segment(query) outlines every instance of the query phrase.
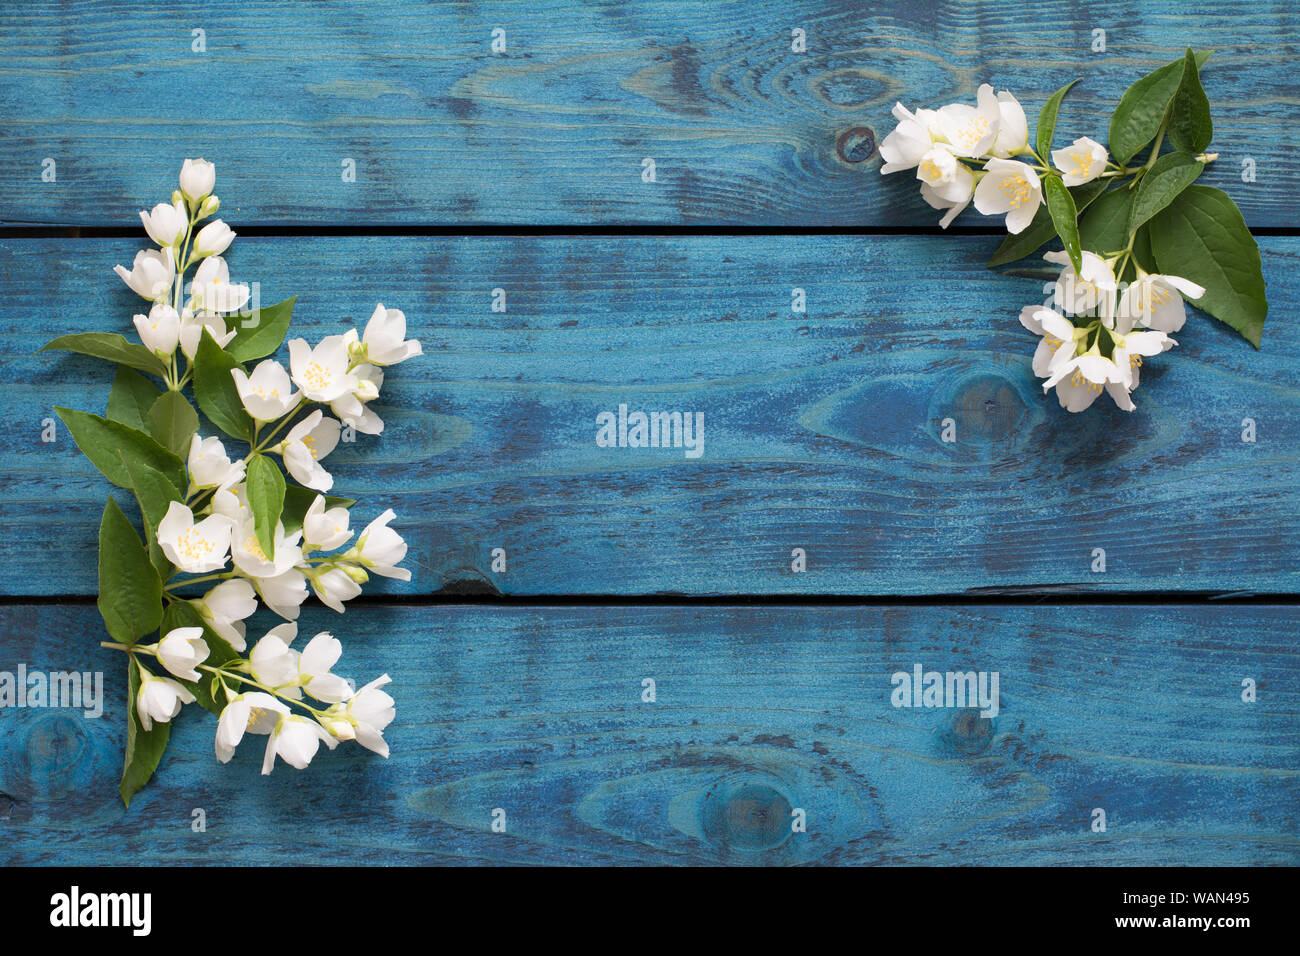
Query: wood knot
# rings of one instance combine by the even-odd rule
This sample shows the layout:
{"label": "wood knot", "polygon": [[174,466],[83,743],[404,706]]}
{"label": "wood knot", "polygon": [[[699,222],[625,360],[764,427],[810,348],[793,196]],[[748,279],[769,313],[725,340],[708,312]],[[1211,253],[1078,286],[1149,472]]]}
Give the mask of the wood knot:
{"label": "wood knot", "polygon": [[841,160],[854,164],[864,162],[876,155],[877,149],[876,138],[874,132],[870,127],[856,126],[840,134],[836,141],[836,151]]}
{"label": "wood knot", "polygon": [[724,850],[753,851],[770,850],[782,844],[791,832],[792,807],[788,799],[772,787],[765,784],[723,780],[706,795],[702,823],[703,833],[717,846]]}
{"label": "wood knot", "polygon": [[965,756],[977,755],[989,749],[995,733],[995,719],[983,716],[977,708],[962,708],[955,712],[949,726],[942,734],[942,745],[958,754]]}

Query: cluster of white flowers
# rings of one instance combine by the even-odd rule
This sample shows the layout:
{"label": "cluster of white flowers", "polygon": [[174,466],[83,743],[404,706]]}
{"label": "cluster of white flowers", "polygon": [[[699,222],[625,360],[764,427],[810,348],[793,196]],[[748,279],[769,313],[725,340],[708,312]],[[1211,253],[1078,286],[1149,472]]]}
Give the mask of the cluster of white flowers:
{"label": "cluster of white flowers", "polygon": [[[939,223],[945,228],[972,202],[983,215],[1005,215],[1006,229],[1015,235],[1029,226],[1043,201],[1043,189],[1039,174],[1051,170],[1029,143],[1028,122],[1022,106],[1009,91],[995,93],[991,84],[980,85],[975,106],[955,102],[936,110],[920,109],[912,113],[899,102],[892,111],[899,124],[880,145],[883,174],[915,169],[923,199],[933,208],[945,211]],[[1103,145],[1085,137],[1076,139],[1069,147],[1051,152],[1051,160],[1066,186],[1081,185],[1117,170]],[[1027,156],[1033,163],[1012,158]]]}
{"label": "cluster of white flowers", "polygon": [[1206,292],[1202,287],[1182,277],[1147,273],[1138,266],[1136,281],[1122,285],[1115,277],[1131,254],[1126,252],[1108,259],[1086,251],[1082,253],[1082,269],[1077,273],[1065,252],[1048,252],[1043,258],[1063,268],[1053,287],[1053,307],[1027,305],[1020,314],[1021,325],[1042,338],[1033,358],[1033,373],[1044,379],[1043,390],[1055,388],[1060,405],[1073,413],[1088,409],[1104,389],[1120,408],[1130,412],[1136,407],[1130,395],[1138,386],[1143,358],[1166,352],[1178,343],[1168,334],[1182,329],[1186,316],[1183,295],[1196,300]]}
{"label": "cluster of white flowers", "polygon": [[[241,656],[247,649],[245,622],[261,602],[286,621],[258,641],[249,655],[208,667],[209,650],[202,627],[173,628],[155,645],[131,648],[154,657],[172,677],[154,675],[142,663],[136,708],[143,728],[172,719],[195,695],[177,680],[210,680],[226,699],[216,734],[216,754],[225,763],[245,733],[270,735],[262,772],[270,773],[276,754],[298,769],[306,766],[322,742],[332,749],[340,739],[352,739],[387,757],[383,731],[394,716],[393,699],[381,689],[390,680],[386,674],[353,693],[348,683],[330,672],[341,654],[341,643],[327,632],[318,633],[300,652],[292,648],[300,607],[311,589],[323,603],[341,614],[372,574],[409,581],[411,572],[398,566],[408,552],[406,542],[389,525],[396,515],[387,509],[354,537],[349,511],[317,493],[298,529],[287,533],[282,520],[274,528],[272,558],[262,549],[248,497],[247,470],[254,455],[279,455],[288,474],[309,490],[328,492],[334,481],[320,462],[337,446],[344,425],[367,434],[379,434],[384,424],[368,404],[379,395],[385,367],[422,353],[419,341],[407,340],[404,314],[379,304],[360,337],[355,329],[325,338],[314,348],[301,338],[289,341],[289,370],[273,359],[262,360],[250,373],[232,369],[237,394],[254,425],[249,455],[233,460],[220,437],[193,435],[187,461],[189,484],[184,501],[172,501],[156,530],[157,544],[180,576],[167,585],[169,601],[172,587],[220,579],[204,596],[190,601],[208,627]],[[223,253],[236,235],[218,218],[194,232],[196,224],[218,211],[213,164],[186,159],[173,200],[140,214],[147,232],[160,248],[137,253],[132,270],[114,269],[131,289],[154,304],[147,315],[134,316],[140,339],[168,368],[167,385],[177,392],[193,375],[192,365],[204,330],[223,348],[237,333],[225,320],[249,301],[249,286],[231,283]],[[185,297],[184,273],[198,263]],[[327,406],[336,419],[319,407],[298,418],[312,404]],[[176,352],[178,346],[188,365],[182,372]],[[301,706],[310,716],[293,713],[290,704]],[[327,706],[308,705],[303,695]]]}

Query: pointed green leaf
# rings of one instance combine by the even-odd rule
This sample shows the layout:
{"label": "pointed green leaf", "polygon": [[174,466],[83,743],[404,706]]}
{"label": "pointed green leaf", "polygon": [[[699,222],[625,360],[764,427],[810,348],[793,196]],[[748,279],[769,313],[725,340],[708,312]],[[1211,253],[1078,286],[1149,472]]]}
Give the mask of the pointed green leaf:
{"label": "pointed green leaf", "polygon": [[[990,259],[987,265],[991,268],[1019,260],[1034,253],[1057,234],[1049,209],[1045,205],[1040,207],[1029,227],[1018,234],[1010,234],[1006,237]],[[1077,210],[1080,214],[1111,185],[1109,180],[1099,179],[1070,189]]]}
{"label": "pointed green leaf", "polygon": [[131,524],[114,500],[110,497],[106,504],[99,531],[99,594],[97,603],[109,634],[120,643],[132,644],[140,637],[157,629],[162,616],[162,584],[145,548]]}
{"label": "pointed green leaf", "polygon": [[1258,348],[1268,308],[1266,290],[1258,247],[1235,203],[1226,193],[1211,187],[1193,185],[1176,197],[1171,204],[1151,220],[1150,239],[1156,262],[1162,273],[1182,276],[1205,287],[1206,293],[1193,304],[1236,330]]}
{"label": "pointed green leaf", "polygon": [[141,374],[127,366],[119,366],[109,397],[106,413],[107,418],[142,432],[148,432],[148,412],[161,394],[160,390]]}
{"label": "pointed green leaf", "polygon": [[1077,273],[1082,271],[1080,242],[1076,210],[1073,198],[1060,177],[1055,175],[1046,175],[1043,180],[1045,199],[1057,233]]}
{"label": "pointed green leaf", "polygon": [[243,363],[271,355],[279,349],[285,339],[296,300],[295,296],[276,304],[259,310],[248,316],[235,317],[236,334],[226,347],[226,351],[239,362]]}
{"label": "pointed green leaf", "polygon": [[275,528],[281,517],[285,495],[285,482],[278,466],[268,456],[258,454],[248,462],[246,486],[248,502],[253,515],[258,542],[268,559],[274,560]]}
{"label": "pointed green leaf", "polygon": [[[1109,147],[1114,161],[1123,165],[1154,139],[1166,117],[1170,103],[1179,87],[1184,70],[1184,60],[1181,59],[1156,70],[1135,82],[1124,94],[1111,119],[1109,139]],[[1211,50],[1193,54],[1198,67],[1203,65],[1211,55]]]}
{"label": "pointed green leaf", "polygon": [[1058,112],[1065,95],[1079,80],[1076,79],[1057,90],[1046,102],[1039,116],[1036,139],[1038,154],[1045,164],[1050,162],[1050,153]]}
{"label": "pointed green leaf", "polygon": [[1131,234],[1172,202],[1175,197],[1194,182],[1205,166],[1189,153],[1178,151],[1161,156],[1151,168],[1140,179],[1132,209],[1128,229]]}
{"label": "pointed green leaf", "polygon": [[79,448],[110,482],[119,487],[131,490],[130,478],[122,462],[123,454],[157,469],[178,486],[186,482],[182,460],[148,435],[115,421],[88,413],[57,407],[56,412],[68,428]]}
{"label": "pointed green leaf", "polygon": [[114,362],[164,378],[168,371],[162,360],[142,345],[130,342],[121,334],[92,332],[61,336],[44,346],[40,351],[54,350],[69,351]]}
{"label": "pointed green leaf", "polygon": [[145,534],[150,560],[160,577],[164,579],[170,575],[173,569],[157,541],[157,529],[171,502],[185,500],[182,491],[160,472],[144,463],[123,456],[123,464],[128,473],[132,489],[141,510]]}
{"label": "pointed green leaf", "polygon": [[197,349],[194,364],[194,392],[200,408],[205,416],[226,434],[247,441],[251,436],[251,420],[244,409],[231,371],[240,366],[231,355],[222,349],[205,328]]}
{"label": "pointed green leaf", "polygon": [[167,391],[160,396],[150,410],[149,415],[150,432],[157,441],[184,460],[188,454],[192,438],[197,431],[199,423],[197,414],[187,400],[178,391]]}
{"label": "pointed green leaf", "polygon": [[1096,201],[1079,220],[1080,238],[1082,249],[1103,255],[1116,253],[1127,247],[1129,235],[1128,226],[1135,191],[1125,188],[1119,188],[1107,193]]}
{"label": "pointed green leaf", "polygon": [[1168,135],[1172,144],[1179,149],[1192,154],[1199,154],[1207,148],[1213,136],[1213,126],[1209,101],[1200,82],[1198,66],[1193,52],[1190,48],[1186,51],[1180,84],[1170,105],[1168,120]]}
{"label": "pointed green leaf", "polygon": [[119,791],[125,805],[129,808],[132,797],[147,784],[161,760],[170,736],[170,722],[154,722],[150,731],[145,731],[140,721],[136,705],[140,682],[137,659],[132,655],[128,665],[127,730],[123,773],[119,787]]}

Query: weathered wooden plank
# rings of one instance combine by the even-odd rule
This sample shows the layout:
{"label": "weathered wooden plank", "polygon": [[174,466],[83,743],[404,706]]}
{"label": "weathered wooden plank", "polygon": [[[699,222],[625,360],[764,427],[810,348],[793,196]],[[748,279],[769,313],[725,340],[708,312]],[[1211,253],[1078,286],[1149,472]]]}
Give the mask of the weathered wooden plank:
{"label": "weathered wooden plank", "polygon": [[[213,718],[195,710],[179,719],[159,779],[124,812],[117,797],[124,686],[121,656],[94,646],[101,627],[93,608],[11,606],[0,610],[0,670],[104,669],[109,706],[100,720],[68,710],[0,710],[0,863],[165,863],[561,863],[1294,864],[1300,861],[1300,659],[1294,637],[1300,614],[1295,607],[871,607],[367,608],[339,619],[324,609],[305,612],[303,631],[329,626],[346,644],[344,673],[362,679],[388,670],[399,708],[388,762],[346,746],[319,758],[303,773],[282,767],[262,779],[257,741],[249,741],[226,768],[213,759]],[[993,719],[962,709],[899,709],[891,705],[891,674],[923,669],[998,672],[1000,711]],[[795,808],[806,811],[807,833],[790,832]],[[207,833],[191,832],[194,809],[206,810]],[[490,831],[495,807],[506,813],[506,833]],[[1245,678],[1257,682],[1258,701],[1241,700]],[[1091,830],[1096,808],[1106,811],[1106,832]],[[655,682],[655,702],[642,702],[645,679]]]}
{"label": "weathered wooden plank", "polygon": [[[1030,7],[993,0],[912,0],[902,3],[639,0],[491,2],[373,2],[348,8],[228,0],[190,5],[184,14],[144,0],[70,5],[42,0],[0,9],[0,221],[35,223],[134,224],[137,210],[163,198],[182,156],[202,155],[219,162],[226,217],[237,223],[745,223],[803,225],[933,225],[936,219],[904,175],[880,180],[872,144],[893,126],[888,113],[896,99],[931,106],[971,97],[982,80],[1014,90],[1034,113],[1053,89],[1083,75],[1062,116],[1061,135],[1105,137],[1107,118],[1122,90],[1146,71],[1180,56],[1187,45],[1217,50],[1204,81],[1216,108],[1216,147],[1223,157],[1204,181],[1230,188],[1254,225],[1295,226],[1300,219],[1300,142],[1297,138],[1293,63],[1300,24],[1294,5],[1246,0],[1149,0],[1122,10],[1100,0],[1039,0]],[[807,34],[807,52],[790,51],[795,27]],[[492,30],[505,30],[506,51],[491,52]],[[1240,182],[1247,159],[1257,164],[1258,182]],[[656,160],[656,182],[641,180],[646,157]],[[355,161],[356,182],[343,182],[344,161]],[[46,159],[55,162],[56,182],[41,180]],[[205,52],[194,52],[193,30],[204,30]],[[1093,52],[1097,29],[1107,31],[1104,52]]]}
{"label": "weathered wooden plank", "polygon": [[[365,499],[364,520],[391,504],[413,545],[411,593],[428,593],[446,585],[477,586],[517,594],[620,593],[953,593],[979,588],[1058,586],[1080,590],[1242,590],[1295,593],[1300,572],[1297,352],[1297,239],[1267,238],[1264,259],[1274,313],[1259,353],[1204,315],[1192,315],[1176,350],[1147,364],[1132,415],[1103,404],[1073,417],[1042,395],[1028,365],[1034,341],[1016,322],[1020,305],[1041,298],[1041,271],[1013,279],[981,268],[996,239],[943,237],[431,239],[240,239],[231,258],[238,279],[260,280],[267,303],[299,292],[295,329],[312,339],[369,316],[376,298],[404,310],[427,355],[393,369],[380,400],[389,426],[381,437],[341,446],[328,461],[340,487]],[[0,520],[4,594],[95,593],[95,533],[107,486],[66,435],[44,444],[40,432],[54,405],[103,411],[112,370],[94,360],[35,351],[67,330],[132,331],[129,316],[140,302],[108,271],[113,262],[129,262],[134,244],[105,240],[0,240],[0,289],[12,329],[0,342],[8,382],[0,394]],[[597,414],[620,406],[704,414],[704,451],[596,447]],[[791,287],[805,289],[808,312],[791,313]],[[492,573],[490,551],[506,548],[507,573]],[[792,549],[807,550],[807,573],[791,573]],[[491,312],[492,289],[506,289],[506,313]],[[1241,441],[1245,417],[1256,421],[1257,443]],[[1095,548],[1106,549],[1106,573],[1092,571]],[[957,442],[942,441],[944,419],[955,424]]]}

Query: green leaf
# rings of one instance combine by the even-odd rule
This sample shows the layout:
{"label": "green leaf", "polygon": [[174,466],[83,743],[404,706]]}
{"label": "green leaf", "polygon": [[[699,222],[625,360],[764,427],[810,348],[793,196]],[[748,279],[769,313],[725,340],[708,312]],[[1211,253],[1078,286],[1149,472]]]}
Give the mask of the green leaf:
{"label": "green leaf", "polygon": [[251,420],[244,409],[231,371],[240,366],[232,356],[222,349],[205,327],[196,352],[194,363],[194,392],[200,408],[205,416],[228,435],[247,441],[251,436]]}
{"label": "green leaf", "polygon": [[1050,162],[1050,152],[1057,118],[1060,106],[1066,93],[1080,80],[1076,79],[1065,85],[1051,95],[1045,104],[1039,116],[1036,138],[1037,149],[1039,157],[1046,163]]}
{"label": "green leaf", "polygon": [[160,472],[144,463],[123,456],[123,463],[128,473],[132,489],[141,510],[150,561],[163,579],[170,575],[172,567],[157,541],[157,528],[172,501],[183,501],[183,492]]}
{"label": "green leaf", "polygon": [[162,616],[162,583],[150,560],[147,552],[131,524],[114,500],[110,497],[106,504],[99,531],[99,559],[98,563],[99,593],[97,603],[109,634],[120,643],[133,644],[140,637],[157,629]]}
{"label": "green leaf", "polygon": [[117,363],[164,378],[168,371],[162,360],[142,345],[130,342],[121,334],[92,332],[61,336],[44,346],[40,351],[54,350],[67,351],[94,357]]}
{"label": "green leaf", "polygon": [[118,789],[125,805],[129,807],[132,797],[147,784],[158,766],[167,745],[170,734],[170,723],[154,721],[150,731],[145,731],[140,722],[136,705],[140,682],[138,670],[140,666],[133,654],[128,664],[127,728],[123,775]]}
{"label": "green leaf", "polygon": [[[1018,234],[1011,234],[1006,237],[990,259],[987,265],[991,268],[1019,260],[1035,252],[1057,234],[1051,215],[1046,206],[1040,206],[1030,226]],[[1099,179],[1070,189],[1076,208],[1080,214],[1111,185],[1109,180]]]}
{"label": "green leaf", "polygon": [[[1154,139],[1165,119],[1170,103],[1181,83],[1185,62],[1181,59],[1156,70],[1135,82],[1124,94],[1111,119],[1109,138],[1109,146],[1113,161],[1123,165]],[[1212,51],[1194,53],[1194,60],[1198,67],[1208,60]]]}
{"label": "green leaf", "polygon": [[[196,607],[188,601],[180,600],[170,604],[164,613],[160,633],[164,635],[177,628],[186,627],[203,627],[203,638],[209,649],[209,655],[204,663],[213,666],[220,666],[240,657],[230,645],[207,624]],[[206,672],[201,672],[201,679],[195,682],[180,680],[182,684],[194,694],[198,703],[219,717],[225,704],[213,689],[217,685],[215,674],[210,679]]]}
{"label": "green leaf", "polygon": [[295,296],[284,301],[257,311],[251,316],[233,318],[237,325],[235,337],[226,345],[226,351],[240,363],[266,357],[276,352],[282,344],[287,333],[296,300]]}
{"label": "green leaf", "polygon": [[184,460],[189,450],[192,438],[197,431],[199,422],[197,414],[187,400],[178,391],[167,391],[159,397],[149,411],[150,432],[157,441]]}
{"label": "green leaf", "polygon": [[1139,181],[1127,231],[1132,233],[1172,202],[1174,198],[1194,182],[1205,166],[1189,153],[1178,151],[1160,157]]}
{"label": "green leaf", "polygon": [[1081,250],[1076,208],[1072,196],[1060,177],[1055,175],[1046,175],[1043,180],[1045,199],[1057,233],[1077,273],[1082,273]]}
{"label": "green leaf", "polygon": [[1129,235],[1127,228],[1135,193],[1127,188],[1120,188],[1107,193],[1095,202],[1079,221],[1081,248],[1100,254],[1114,253],[1127,247]]}
{"label": "green leaf", "polygon": [[[296,485],[286,485],[284,504],[281,519],[286,534],[291,534],[302,527],[304,517],[318,493],[312,490]],[[350,507],[356,503],[354,499],[326,494],[326,508]]]}
{"label": "green leaf", "polygon": [[1185,54],[1180,84],[1171,102],[1168,117],[1168,135],[1172,144],[1178,149],[1194,154],[1202,153],[1208,146],[1213,136],[1213,126],[1209,101],[1200,82],[1197,61],[1190,47]]}
{"label": "green leaf", "polygon": [[148,435],[118,422],[87,413],[56,406],[55,411],[67,426],[79,448],[110,482],[119,487],[131,490],[130,478],[122,462],[121,454],[144,463],[161,472],[178,487],[186,483],[183,461]]}
{"label": "green leaf", "polygon": [[1194,185],[1178,195],[1170,205],[1151,220],[1150,239],[1156,262],[1162,273],[1182,276],[1205,287],[1206,293],[1193,304],[1236,330],[1258,349],[1268,308],[1266,290],[1258,247],[1235,203],[1227,194],[1216,188]]}
{"label": "green leaf", "polygon": [[140,431],[147,432],[149,427],[147,418],[148,412],[161,393],[148,379],[126,366],[119,366],[109,397],[106,414],[108,418]]}
{"label": "green leaf", "polygon": [[253,514],[255,528],[259,544],[269,560],[274,560],[274,544],[276,524],[280,521],[285,495],[285,482],[279,468],[268,456],[258,454],[248,462],[246,487],[249,506]]}

